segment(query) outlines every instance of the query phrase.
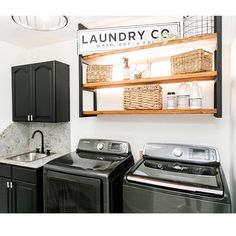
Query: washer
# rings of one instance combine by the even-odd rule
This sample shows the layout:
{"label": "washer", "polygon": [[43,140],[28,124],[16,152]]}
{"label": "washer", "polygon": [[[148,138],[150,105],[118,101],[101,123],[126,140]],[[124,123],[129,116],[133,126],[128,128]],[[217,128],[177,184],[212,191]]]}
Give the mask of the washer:
{"label": "washer", "polygon": [[223,213],[227,213],[231,212],[231,206],[230,195],[224,174],[220,162],[219,155],[216,149],[211,147],[175,144],[148,143],[144,145],[143,154],[143,158],[134,166],[128,171],[124,178],[123,185],[123,211],[127,213],[133,212],[142,213],[147,213],[151,212],[160,213],[212,213],[216,212]]}
{"label": "washer", "polygon": [[79,142],[77,151],[54,160],[46,164],[44,168],[44,204],[45,212],[52,213],[68,213],[72,212],[77,213],[118,212],[122,212],[122,182],[125,172],[135,163],[131,151],[130,144],[126,142],[120,141],[97,139],[81,139]]}

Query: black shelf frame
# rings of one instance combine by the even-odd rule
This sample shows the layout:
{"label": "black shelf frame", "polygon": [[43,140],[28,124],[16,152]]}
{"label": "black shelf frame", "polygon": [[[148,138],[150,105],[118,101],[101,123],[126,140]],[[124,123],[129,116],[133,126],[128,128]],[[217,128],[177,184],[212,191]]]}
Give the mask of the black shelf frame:
{"label": "black shelf frame", "polygon": [[[222,16],[214,16],[214,33],[217,33],[217,49],[214,53],[214,65],[215,69],[217,72],[217,79],[215,80],[214,87],[214,108],[216,108],[218,112],[213,115],[217,118],[222,118]],[[83,92],[85,91],[93,93],[93,111],[97,111],[97,95],[96,90],[90,90],[83,88],[83,64],[89,64],[88,62],[83,59],[83,55],[78,53],[79,78],[79,117],[86,117],[97,116],[96,114],[94,115],[85,115],[83,111],[83,100],[84,102],[83,96]],[[89,29],[82,24],[78,24],[78,31],[82,30]]]}
{"label": "black shelf frame", "polygon": [[[79,117],[85,117],[98,116],[96,115],[85,115],[83,112],[83,101],[84,101],[83,97],[83,93],[84,91],[91,92],[93,95],[93,111],[96,111],[97,109],[97,95],[96,90],[92,91],[93,90],[85,90],[83,87],[83,64],[84,64],[88,65],[89,63],[84,60],[82,54],[78,54],[78,58],[79,72]],[[82,30],[87,29],[83,24],[78,24],[78,30]]]}
{"label": "black shelf frame", "polygon": [[217,49],[214,53],[214,65],[215,69],[217,72],[217,79],[215,80],[214,87],[214,108],[218,109],[217,110],[217,113],[213,115],[218,118],[222,118],[222,16],[215,16],[214,19],[214,32],[217,33]]}

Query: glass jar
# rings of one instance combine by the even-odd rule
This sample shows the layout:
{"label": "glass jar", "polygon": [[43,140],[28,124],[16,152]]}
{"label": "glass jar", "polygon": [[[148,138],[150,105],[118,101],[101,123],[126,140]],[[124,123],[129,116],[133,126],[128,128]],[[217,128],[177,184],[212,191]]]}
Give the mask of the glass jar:
{"label": "glass jar", "polygon": [[189,109],[190,105],[190,95],[179,95],[177,96],[178,100],[177,98],[178,102],[178,109]]}
{"label": "glass jar", "polygon": [[168,92],[167,95],[167,109],[176,109],[177,104],[175,92]]}

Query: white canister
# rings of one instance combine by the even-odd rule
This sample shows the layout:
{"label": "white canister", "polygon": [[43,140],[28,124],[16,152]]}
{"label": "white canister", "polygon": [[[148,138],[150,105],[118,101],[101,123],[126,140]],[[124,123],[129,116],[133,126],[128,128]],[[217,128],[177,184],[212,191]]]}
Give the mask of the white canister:
{"label": "white canister", "polygon": [[188,95],[178,95],[177,97],[178,105],[178,109],[189,109],[190,105],[190,96]]}
{"label": "white canister", "polygon": [[191,98],[190,96],[190,108],[193,109],[201,109],[202,107],[202,98]]}
{"label": "white canister", "polygon": [[167,95],[167,109],[176,109],[177,105],[176,97],[175,92],[168,92]]}

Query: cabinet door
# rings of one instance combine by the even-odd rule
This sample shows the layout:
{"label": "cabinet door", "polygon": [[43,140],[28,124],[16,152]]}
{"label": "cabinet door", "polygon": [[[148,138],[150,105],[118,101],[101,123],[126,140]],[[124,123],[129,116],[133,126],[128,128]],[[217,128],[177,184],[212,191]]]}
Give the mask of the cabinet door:
{"label": "cabinet door", "polygon": [[32,72],[33,94],[33,114],[32,112],[33,117],[33,121],[48,122],[54,122],[55,120],[55,72],[54,74],[55,69],[54,66],[55,66],[54,62],[46,62],[42,63],[32,64]]}
{"label": "cabinet door", "polygon": [[22,66],[12,67],[12,95],[13,115],[13,121],[28,121],[28,117],[31,113],[31,96],[32,98],[31,89],[32,84],[31,81],[31,76],[30,67],[29,65],[26,65]]}
{"label": "cabinet door", "polygon": [[34,184],[24,182],[15,180],[14,182],[13,180],[13,186],[12,193],[13,193],[12,197],[13,199],[12,203],[13,209],[13,213],[36,213],[37,211],[37,196],[36,185]]}
{"label": "cabinet door", "polygon": [[10,188],[7,187],[7,182],[10,183],[10,179],[5,178],[1,177],[0,178],[0,213],[7,213],[11,212],[11,208],[10,203],[11,203]]}

